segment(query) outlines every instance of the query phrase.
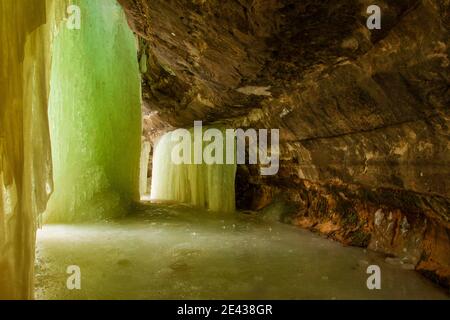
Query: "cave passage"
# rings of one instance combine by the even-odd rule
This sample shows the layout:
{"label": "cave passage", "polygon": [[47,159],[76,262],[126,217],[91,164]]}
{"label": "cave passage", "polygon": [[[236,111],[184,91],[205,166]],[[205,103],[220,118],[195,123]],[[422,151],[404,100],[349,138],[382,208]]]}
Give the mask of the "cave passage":
{"label": "cave passage", "polygon": [[[277,198],[257,212],[236,210],[236,164],[174,164],[171,157],[174,145],[173,132],[164,134],[154,146],[142,136],[142,111],[141,72],[155,70],[142,64],[158,64],[145,55],[138,66],[139,41],[131,30],[123,9],[115,0],[72,0],[82,11],[80,28],[69,28],[65,17],[68,1],[48,0],[0,1],[1,24],[0,38],[6,45],[0,49],[0,62],[8,67],[0,75],[0,95],[6,99],[5,108],[0,109],[0,246],[0,298],[77,299],[379,299],[448,299],[448,292],[417,274],[412,263],[365,249],[347,246],[279,221],[291,212],[291,204]],[[367,290],[367,267],[375,264],[382,269],[382,290]],[[72,266],[81,272],[80,286],[74,290],[68,286],[68,271]],[[153,152],[151,191],[148,187],[147,174],[152,148]],[[167,127],[155,129],[159,133],[174,129],[168,122]],[[43,218],[42,228],[36,231],[36,218]],[[159,65],[170,76],[175,74],[168,66]],[[210,108],[210,102],[197,95],[198,100]],[[150,191],[152,203],[141,201]],[[9,46],[22,55],[13,58]]]}
{"label": "cave passage", "polygon": [[[45,227],[38,231],[35,294],[37,299],[78,299],[233,298],[297,298],[339,299],[347,298],[446,298],[445,293],[400,263],[388,264],[381,255],[357,248],[347,248],[313,234],[284,225],[269,217],[283,214],[283,206],[275,206],[273,210],[260,215],[236,213],[235,202],[236,164],[175,164],[172,157],[177,141],[174,137],[175,131],[167,133],[160,138],[153,151],[150,197],[153,203],[138,203],[140,198],[148,193],[147,170],[151,145],[141,138],[141,92],[136,40],[128,26],[122,8],[113,0],[90,1],[83,0],[77,2],[85,16],[83,26],[78,30],[66,29],[63,22],[54,42],[49,104],[49,118],[53,165],[54,189],[44,216]],[[382,265],[386,285],[381,292],[368,291],[366,284],[366,267],[371,264]],[[82,274],[81,290],[67,290],[67,266],[76,265]],[[188,140],[190,157],[194,157],[195,142]],[[208,149],[208,144],[202,141],[201,151]]]}

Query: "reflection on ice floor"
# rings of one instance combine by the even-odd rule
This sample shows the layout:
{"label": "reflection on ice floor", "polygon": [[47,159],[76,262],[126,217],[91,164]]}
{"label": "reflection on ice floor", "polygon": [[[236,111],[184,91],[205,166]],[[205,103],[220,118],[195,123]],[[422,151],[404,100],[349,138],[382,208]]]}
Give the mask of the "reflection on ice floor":
{"label": "reflection on ice floor", "polygon": [[[37,245],[36,286],[36,298],[41,299],[273,299],[404,299],[449,299],[447,293],[434,285],[415,272],[386,263],[383,256],[358,248],[346,247],[304,230],[242,214],[224,216],[181,206],[167,205],[152,205],[130,217],[116,221],[74,225],[48,225],[38,232]],[[380,265],[382,274],[382,290],[367,290],[366,282],[367,278],[366,269],[371,264]],[[66,268],[70,265],[78,265],[81,269],[81,290],[68,290],[66,286]]]}

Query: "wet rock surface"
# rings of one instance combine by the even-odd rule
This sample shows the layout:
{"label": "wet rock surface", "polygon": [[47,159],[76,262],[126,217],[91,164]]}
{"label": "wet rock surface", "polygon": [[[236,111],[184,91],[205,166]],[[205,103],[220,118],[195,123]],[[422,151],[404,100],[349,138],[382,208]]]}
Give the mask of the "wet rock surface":
{"label": "wet rock surface", "polygon": [[386,254],[387,260],[406,269],[415,269],[445,287],[450,285],[450,255],[450,221],[448,216],[450,202],[447,198],[435,195],[429,195],[396,189],[382,188],[367,189],[358,185],[349,185],[336,182],[322,185],[305,180],[298,181],[296,187],[284,187],[254,186],[251,207],[260,210],[263,215],[276,214],[271,219],[300,226],[325,235],[330,238],[352,246],[364,247],[374,251]]}

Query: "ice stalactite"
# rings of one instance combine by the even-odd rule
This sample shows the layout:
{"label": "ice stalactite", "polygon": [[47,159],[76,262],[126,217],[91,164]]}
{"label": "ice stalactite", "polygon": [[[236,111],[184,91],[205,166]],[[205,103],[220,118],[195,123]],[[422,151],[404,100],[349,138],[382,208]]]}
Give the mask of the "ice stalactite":
{"label": "ice stalactite", "polygon": [[27,299],[33,297],[35,233],[38,215],[44,210],[52,188],[50,146],[47,111],[50,64],[50,52],[53,26],[63,16],[56,13],[56,7],[63,6],[66,1],[40,0],[16,0],[14,1],[0,1],[0,176],[0,299]]}
{"label": "ice stalactite", "polygon": [[80,8],[81,21],[80,28],[67,28],[63,22],[54,43],[49,110],[49,115],[55,190],[49,201],[44,222],[70,222],[113,217],[125,213],[128,205],[134,200],[139,200],[139,169],[141,142],[140,77],[137,56],[137,46],[135,38],[128,25],[121,7],[113,0],[80,0],[72,2]]}
{"label": "ice stalactite", "polygon": [[145,197],[148,193],[149,186],[148,185],[148,172],[150,156],[151,149],[151,145],[149,141],[143,141],[142,144],[141,152],[140,169],[140,194],[141,198]]}
{"label": "ice stalactite", "polygon": [[[169,132],[160,138],[153,153],[153,161],[151,191],[151,199],[154,201],[172,201],[191,204],[198,207],[205,208],[217,212],[233,212],[235,209],[235,186],[236,164],[207,164],[204,162],[200,164],[182,164],[175,164],[172,160],[172,152],[174,148],[179,142],[173,141],[173,132]],[[202,150],[207,146],[203,141]],[[194,142],[189,145],[193,146]]]}

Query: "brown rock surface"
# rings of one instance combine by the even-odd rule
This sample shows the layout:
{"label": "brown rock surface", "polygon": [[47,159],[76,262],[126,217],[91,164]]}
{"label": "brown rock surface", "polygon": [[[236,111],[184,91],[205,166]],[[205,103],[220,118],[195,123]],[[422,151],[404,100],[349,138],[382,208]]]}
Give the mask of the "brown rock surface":
{"label": "brown rock surface", "polygon": [[141,40],[140,60],[146,62],[147,69],[143,76],[143,92],[146,134],[151,141],[170,127],[192,126],[194,120],[224,123],[231,127],[280,128],[281,144],[281,167],[277,176],[262,178],[255,167],[241,167],[238,174],[238,205],[243,208],[261,209],[282,194],[295,208],[289,219],[293,223],[320,231],[349,244],[366,246],[401,259],[442,284],[449,285],[450,262],[449,217],[450,176],[449,133],[450,104],[448,47],[450,19],[449,0],[417,0],[378,1],[382,11],[382,30],[369,31],[366,27],[366,8],[372,2],[364,0],[306,1],[284,0],[120,0],[128,15],[130,24]]}

